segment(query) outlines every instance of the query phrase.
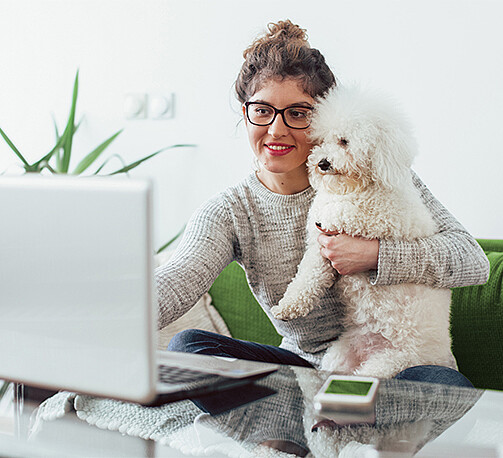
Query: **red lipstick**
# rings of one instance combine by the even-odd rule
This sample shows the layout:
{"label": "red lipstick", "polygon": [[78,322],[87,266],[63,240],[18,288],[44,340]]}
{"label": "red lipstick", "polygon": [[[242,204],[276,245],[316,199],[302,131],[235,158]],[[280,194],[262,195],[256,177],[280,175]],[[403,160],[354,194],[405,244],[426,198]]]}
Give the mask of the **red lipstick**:
{"label": "red lipstick", "polygon": [[286,144],[280,143],[266,143],[265,146],[267,150],[268,153],[273,156],[283,156],[291,152],[294,148],[294,146]]}

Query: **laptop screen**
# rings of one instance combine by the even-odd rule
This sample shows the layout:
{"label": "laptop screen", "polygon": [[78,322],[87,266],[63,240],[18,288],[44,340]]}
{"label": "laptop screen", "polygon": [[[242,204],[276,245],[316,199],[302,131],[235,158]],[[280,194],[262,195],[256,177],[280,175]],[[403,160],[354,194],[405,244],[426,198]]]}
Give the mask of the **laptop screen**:
{"label": "laptop screen", "polygon": [[0,178],[0,207],[2,211],[0,236],[0,378],[51,388],[59,388],[130,400],[147,400],[154,395],[156,376],[154,357],[157,313],[153,303],[153,250],[151,244],[151,187],[148,182],[121,178],[44,177],[26,176]]}

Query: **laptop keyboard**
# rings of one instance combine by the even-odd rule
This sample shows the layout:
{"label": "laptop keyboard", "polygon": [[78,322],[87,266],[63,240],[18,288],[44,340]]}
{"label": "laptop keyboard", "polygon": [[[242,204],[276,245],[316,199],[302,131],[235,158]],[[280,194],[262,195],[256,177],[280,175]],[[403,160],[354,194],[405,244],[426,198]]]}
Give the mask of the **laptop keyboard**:
{"label": "laptop keyboard", "polygon": [[159,372],[159,381],[162,383],[174,384],[177,383],[188,383],[207,378],[215,377],[215,374],[211,374],[191,369],[172,366],[160,365],[158,370]]}

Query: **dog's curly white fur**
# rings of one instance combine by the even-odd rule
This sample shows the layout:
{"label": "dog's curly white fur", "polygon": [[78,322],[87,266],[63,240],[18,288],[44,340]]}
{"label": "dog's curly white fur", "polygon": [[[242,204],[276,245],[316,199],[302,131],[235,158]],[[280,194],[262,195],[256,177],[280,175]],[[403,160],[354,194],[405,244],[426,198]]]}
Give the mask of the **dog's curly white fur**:
{"label": "dog's curly white fur", "polygon": [[277,319],[288,320],[307,315],[317,304],[317,299],[335,284],[341,301],[346,307],[345,329],[340,338],[331,344],[322,361],[322,369],[382,377],[391,377],[407,367],[425,364],[447,364],[451,361],[449,323],[450,290],[415,284],[403,284],[384,286],[371,285],[369,273],[338,276],[328,260],[321,255],[316,224],[328,230],[371,239],[409,241],[434,234],[438,228],[413,183],[410,169],[416,148],[408,123],[396,110],[391,101],[376,94],[358,89],[339,86],[330,91],[324,99],[318,101],[311,128],[311,136],[316,145],[308,158],[309,181],[317,192],[308,216],[307,248],[296,275],[279,304],[270,310]]}

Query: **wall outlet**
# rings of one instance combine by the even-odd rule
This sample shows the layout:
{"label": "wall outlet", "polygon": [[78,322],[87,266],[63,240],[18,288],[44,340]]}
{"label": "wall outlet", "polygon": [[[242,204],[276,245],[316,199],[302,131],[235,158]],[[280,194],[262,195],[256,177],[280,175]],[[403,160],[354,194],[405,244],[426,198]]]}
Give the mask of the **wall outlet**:
{"label": "wall outlet", "polygon": [[173,118],[175,113],[175,100],[174,93],[171,93],[167,95],[159,94],[149,94],[148,99],[148,117],[152,119],[166,119]]}
{"label": "wall outlet", "polygon": [[145,118],[161,120],[173,118],[175,113],[175,93],[163,94],[129,93],[124,95],[124,107],[123,109],[125,118],[130,120],[147,119]]}
{"label": "wall outlet", "polygon": [[129,93],[124,95],[124,104],[123,109],[124,115],[126,119],[145,119],[147,116],[147,112],[148,102],[147,94],[137,93]]}

